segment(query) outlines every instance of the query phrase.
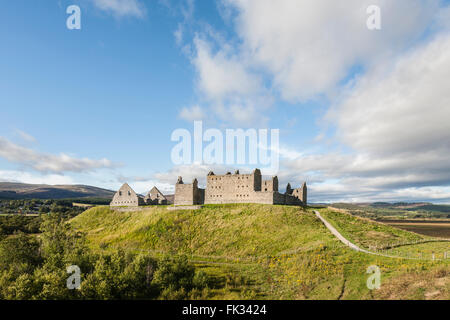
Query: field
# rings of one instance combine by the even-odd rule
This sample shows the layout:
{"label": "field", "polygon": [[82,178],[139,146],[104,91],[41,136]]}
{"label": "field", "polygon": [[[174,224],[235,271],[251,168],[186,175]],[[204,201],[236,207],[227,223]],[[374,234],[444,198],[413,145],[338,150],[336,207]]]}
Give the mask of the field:
{"label": "field", "polygon": [[[151,207],[135,212],[118,212],[105,207],[92,208],[70,221],[76,229],[87,233],[90,245],[94,250],[108,250],[119,247],[132,251],[145,251],[157,256],[165,254],[175,255],[186,254],[190,260],[207,273],[211,281],[210,290],[206,298],[211,299],[380,299],[388,298],[450,299],[450,260],[431,260],[395,259],[355,252],[338,241],[315,216],[310,208],[304,211],[296,207],[249,204],[230,205],[210,205],[198,210],[179,210],[169,211],[164,207]],[[394,241],[401,242],[423,240],[427,237],[390,226],[331,211],[327,209],[320,209],[323,216],[344,234],[362,246],[383,245]],[[372,265],[378,266],[382,273],[382,288],[378,290],[368,290],[366,283],[368,277],[367,268]],[[342,228],[342,218],[346,221],[350,228]],[[405,279],[402,283],[397,279]]]}
{"label": "field", "polygon": [[330,206],[339,209],[345,209],[354,215],[376,219],[405,219],[403,220],[412,219],[446,219],[450,218],[450,205],[440,205],[428,203],[389,203],[379,202],[377,203],[368,203],[366,204],[362,203],[358,204],[340,203],[335,203]]}
{"label": "field", "polygon": [[416,220],[383,220],[379,221],[399,228],[417,233],[434,237],[439,237],[443,238],[450,239],[450,220],[442,221],[428,220],[430,221]]}

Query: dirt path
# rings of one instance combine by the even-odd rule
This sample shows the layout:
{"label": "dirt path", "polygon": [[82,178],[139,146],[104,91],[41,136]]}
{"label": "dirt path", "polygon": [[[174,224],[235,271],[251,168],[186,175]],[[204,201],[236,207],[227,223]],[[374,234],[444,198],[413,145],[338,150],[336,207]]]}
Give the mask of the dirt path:
{"label": "dirt path", "polygon": [[380,255],[381,254],[371,252],[364,249],[362,249],[348,240],[343,236],[329,223],[322,217],[318,211],[314,211],[315,215],[319,218],[330,231],[334,236],[335,236],[343,243],[347,246],[354,250],[365,253],[372,254]]}
{"label": "dirt path", "polygon": [[[338,231],[327,221],[322,217],[318,211],[314,210],[315,215],[319,218],[330,231],[337,238],[343,243],[347,246],[356,251],[365,253],[373,255],[381,256],[391,258],[403,259],[416,260],[424,260],[420,258],[406,257],[396,256],[385,254],[382,253],[369,251],[361,248],[347,239]],[[435,260],[439,260],[441,259],[437,259]]]}

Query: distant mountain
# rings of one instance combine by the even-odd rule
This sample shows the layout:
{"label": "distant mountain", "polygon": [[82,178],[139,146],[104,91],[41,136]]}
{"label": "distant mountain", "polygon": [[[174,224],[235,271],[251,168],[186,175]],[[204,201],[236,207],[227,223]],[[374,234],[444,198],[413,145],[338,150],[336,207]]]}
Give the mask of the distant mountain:
{"label": "distant mountain", "polygon": [[394,203],[388,202],[380,202],[366,203],[360,202],[362,203],[332,203],[331,206],[336,208],[349,209],[357,209],[362,207],[366,207],[392,209],[408,209],[425,207],[434,204],[427,202],[392,202]]}
{"label": "distant mountain", "polygon": [[377,207],[382,208],[384,207],[389,208],[398,208],[402,209],[415,208],[421,207],[429,205],[432,205],[432,203],[426,202],[410,202],[412,203],[404,202],[389,203],[387,202],[376,202],[371,204],[371,206],[377,208]]}
{"label": "distant mountain", "polygon": [[392,207],[393,205],[392,203],[384,202],[375,202],[369,205],[376,208]]}
{"label": "distant mountain", "polygon": [[33,184],[28,184],[9,182],[0,182],[0,199],[54,199],[77,198],[83,198],[87,197],[98,198],[112,198],[115,192],[113,191],[96,187],[84,185],[55,185]]}

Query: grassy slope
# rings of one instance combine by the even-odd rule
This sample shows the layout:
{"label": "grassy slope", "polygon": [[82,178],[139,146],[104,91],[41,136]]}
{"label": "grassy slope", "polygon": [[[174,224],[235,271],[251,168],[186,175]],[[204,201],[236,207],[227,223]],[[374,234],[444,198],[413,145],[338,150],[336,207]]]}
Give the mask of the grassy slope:
{"label": "grassy slope", "polygon": [[[72,223],[81,230],[89,232],[89,236],[95,243],[112,245],[117,244],[130,248],[137,247],[141,249],[172,251],[189,254],[237,257],[247,257],[273,254],[294,248],[296,244],[309,243],[313,246],[328,234],[321,226],[320,222],[311,214],[299,214],[299,209],[294,207],[255,205],[228,205],[226,206],[209,206],[199,210],[190,210],[168,211],[163,207],[149,208],[139,212],[124,212],[110,211],[108,207],[95,208],[74,219]],[[311,227],[314,232],[309,232]]]}
{"label": "grassy slope", "polygon": [[428,239],[431,238],[425,236],[410,232],[384,224],[367,219],[355,217],[349,214],[341,212],[337,212],[329,209],[321,209],[320,211],[323,217],[328,221],[345,237],[356,244],[364,248],[375,247],[384,247],[396,243],[406,243]]}
{"label": "grassy slope", "polygon": [[437,259],[445,259],[444,253],[448,252],[447,254],[450,258],[450,242],[435,242],[421,243],[408,245],[416,241],[439,240],[439,238],[434,238],[403,230],[386,224],[375,222],[371,220],[357,217],[342,212],[338,212],[328,209],[321,209],[322,216],[328,220],[336,229],[348,239],[362,247],[371,249],[378,248],[387,248],[386,253],[390,255],[413,258],[423,258],[432,259],[433,255]]}
{"label": "grassy slope", "polygon": [[[376,257],[352,251],[337,241],[317,219],[311,211],[303,212],[296,206],[242,205],[221,205],[207,206],[201,210],[168,211],[163,207],[154,207],[135,212],[122,212],[112,211],[107,207],[95,207],[70,221],[79,230],[87,232],[92,246],[103,250],[113,247],[120,247],[130,250],[144,250],[157,255],[161,253],[187,254],[193,262],[208,273],[214,281],[209,295],[210,299],[242,299],[251,298],[268,299],[366,299],[389,296],[390,291],[381,293],[368,290],[366,286],[367,275],[366,270],[368,266],[375,264],[381,268],[383,277],[391,290],[399,289],[388,280],[416,273],[434,275],[441,268],[448,268],[448,264],[440,262],[420,262]],[[438,288],[439,282],[426,290],[408,292],[409,296],[426,298],[431,290],[447,297],[449,291]]]}

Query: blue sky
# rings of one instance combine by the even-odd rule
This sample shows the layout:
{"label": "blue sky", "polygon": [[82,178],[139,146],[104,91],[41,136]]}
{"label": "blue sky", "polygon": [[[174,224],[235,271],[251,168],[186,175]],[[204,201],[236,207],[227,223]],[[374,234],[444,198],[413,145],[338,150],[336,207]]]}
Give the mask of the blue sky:
{"label": "blue sky", "polygon": [[[81,0],[34,2],[18,0],[0,4],[0,181],[58,184],[87,184],[114,189],[127,180],[139,193],[148,190],[155,184],[168,193],[179,175],[202,178],[209,170],[232,170],[225,166],[209,166],[198,164],[175,166],[170,156],[174,143],[169,138],[176,128],[193,129],[193,120],[203,120],[204,126],[217,129],[254,128],[280,129],[280,184],[309,182],[312,200],[321,201],[424,200],[438,202],[450,202],[450,170],[448,162],[450,129],[444,120],[449,120],[449,89],[443,80],[449,77],[449,19],[448,1],[399,0],[394,4],[384,0],[362,1],[350,0],[345,5],[324,1],[253,1],[235,0],[203,1]],[[368,14],[364,11],[372,3],[381,7],[382,30],[370,31],[366,26]],[[75,4],[81,8],[81,30],[68,30],[66,7]]]}

